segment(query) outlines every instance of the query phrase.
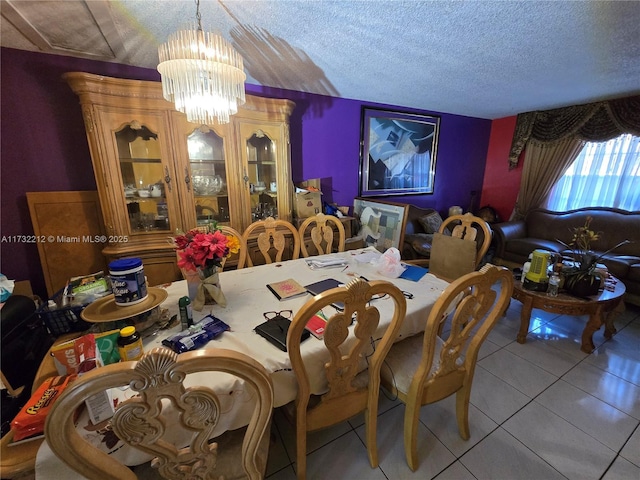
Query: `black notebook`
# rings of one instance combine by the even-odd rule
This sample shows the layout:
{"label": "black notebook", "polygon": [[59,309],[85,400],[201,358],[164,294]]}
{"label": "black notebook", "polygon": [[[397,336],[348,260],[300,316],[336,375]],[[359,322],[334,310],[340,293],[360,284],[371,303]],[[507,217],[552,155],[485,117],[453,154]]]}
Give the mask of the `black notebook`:
{"label": "black notebook", "polygon": [[[344,285],[344,284],[332,278],[322,280],[305,286],[306,290],[314,296],[319,294],[327,290],[338,287]],[[337,302],[332,304],[333,307],[340,311],[344,310],[344,302]]]}
{"label": "black notebook", "polygon": [[[279,315],[274,318],[263,323],[255,327],[254,331],[263,337],[281,350],[285,352],[287,351],[286,344],[288,329],[291,323],[289,319],[283,317]],[[306,329],[302,331],[301,342],[309,338],[310,332]]]}

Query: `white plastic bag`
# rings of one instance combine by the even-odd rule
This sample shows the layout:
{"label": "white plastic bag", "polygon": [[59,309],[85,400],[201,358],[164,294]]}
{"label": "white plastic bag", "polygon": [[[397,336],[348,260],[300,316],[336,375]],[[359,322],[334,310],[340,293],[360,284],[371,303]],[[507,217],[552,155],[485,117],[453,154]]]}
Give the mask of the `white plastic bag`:
{"label": "white plastic bag", "polygon": [[384,252],[377,260],[377,272],[380,274],[390,278],[397,278],[404,272],[405,268],[402,264],[400,258],[400,253],[397,248],[391,247]]}

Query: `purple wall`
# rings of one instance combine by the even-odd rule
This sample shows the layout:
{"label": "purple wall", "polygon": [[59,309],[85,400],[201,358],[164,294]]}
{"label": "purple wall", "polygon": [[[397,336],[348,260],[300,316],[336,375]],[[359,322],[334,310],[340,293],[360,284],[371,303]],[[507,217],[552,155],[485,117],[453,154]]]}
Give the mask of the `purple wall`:
{"label": "purple wall", "polygon": [[[82,71],[116,77],[146,80],[160,80],[156,70],[2,48],[0,58],[1,77],[0,196],[0,236],[33,235],[25,193],[31,191],[95,190],[96,186],[78,99],[61,77],[66,71]],[[278,98],[289,98],[296,103],[290,127],[293,177],[295,182],[310,178],[327,178],[332,191],[324,190],[325,198],[341,205],[351,205],[358,194],[359,152],[361,101],[343,99],[250,85],[246,86],[247,93]],[[481,191],[491,124],[489,120],[401,108],[405,111],[441,115],[441,121],[434,195],[384,197],[384,199],[431,207],[445,214],[451,205],[469,206],[471,190]],[[11,279],[30,279],[35,292],[44,298],[46,293],[36,245],[3,241],[0,245],[0,272]],[[367,103],[366,106],[388,106]]]}

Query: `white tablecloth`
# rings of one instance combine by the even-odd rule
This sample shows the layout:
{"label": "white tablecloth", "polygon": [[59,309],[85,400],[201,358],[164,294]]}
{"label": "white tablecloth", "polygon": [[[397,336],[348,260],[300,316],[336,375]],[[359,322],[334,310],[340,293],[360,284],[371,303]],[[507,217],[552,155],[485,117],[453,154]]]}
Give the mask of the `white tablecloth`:
{"label": "white tablecloth", "polygon": [[[268,311],[293,310],[294,314],[311,297],[307,295],[280,301],[267,289],[266,284],[292,278],[303,286],[327,278],[333,278],[346,284],[356,276],[362,276],[370,280],[389,280],[402,290],[413,294],[413,299],[407,299],[407,314],[400,331],[399,340],[423,331],[427,317],[435,301],[448,284],[428,273],[417,282],[400,278],[390,279],[377,273],[375,265],[358,261],[363,258],[360,250],[341,253],[348,261],[348,268],[310,269],[304,259],[295,260],[220,273],[220,283],[227,300],[227,307],[205,305],[202,312],[194,312],[194,322],[198,321],[211,312],[232,328],[207,344],[205,348],[224,348],[243,352],[260,362],[272,376],[275,393],[275,406],[284,405],[295,399],[297,389],[295,379],[287,353],[281,351],[253,331],[256,326],[265,321],[263,313]],[[222,399],[229,411],[220,427],[221,431],[238,428],[247,424],[253,405],[250,393],[244,391],[240,382],[231,383],[230,379],[219,379],[214,382],[210,374],[195,374],[188,383],[210,385],[227,397]],[[303,359],[310,372],[312,391],[318,395],[326,390],[323,372],[324,365],[329,358],[328,353],[321,341],[311,337],[302,344]],[[37,479],[81,478],[55,457],[45,441],[39,451],[36,460],[36,475]],[[171,315],[178,314],[178,299],[187,294],[186,281],[180,281],[164,286],[170,294],[161,307],[169,309]],[[120,460],[130,465],[145,463],[149,458],[128,447],[114,447]],[[145,339],[145,350],[161,345],[162,340],[181,331],[179,326],[172,329],[159,331],[155,336]],[[375,306],[381,311],[381,329],[385,318],[390,320],[394,302],[387,297],[375,301]],[[96,435],[95,443],[100,444],[102,440]]]}

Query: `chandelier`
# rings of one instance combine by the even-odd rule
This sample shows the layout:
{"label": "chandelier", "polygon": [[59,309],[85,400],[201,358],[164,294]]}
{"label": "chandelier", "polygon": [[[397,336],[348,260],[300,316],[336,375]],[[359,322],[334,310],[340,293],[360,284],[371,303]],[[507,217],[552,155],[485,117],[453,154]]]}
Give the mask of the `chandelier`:
{"label": "chandelier", "polygon": [[180,30],[170,35],[166,43],[159,45],[159,63],[157,68],[161,75],[163,95],[166,100],[174,102],[177,110],[186,114],[188,121],[200,124],[221,124],[228,123],[231,115],[237,113],[238,106],[245,103],[244,82],[246,78],[243,68],[243,59],[228,41],[218,35],[203,31],[201,24],[200,1],[196,0],[196,16],[197,24],[188,30]]}

